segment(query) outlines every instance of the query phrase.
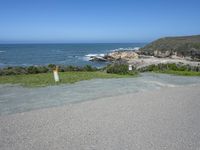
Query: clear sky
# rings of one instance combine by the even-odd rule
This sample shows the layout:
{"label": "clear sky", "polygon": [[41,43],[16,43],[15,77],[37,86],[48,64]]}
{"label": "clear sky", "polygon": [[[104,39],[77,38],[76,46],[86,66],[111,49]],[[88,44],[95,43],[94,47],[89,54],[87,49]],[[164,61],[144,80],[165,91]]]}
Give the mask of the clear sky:
{"label": "clear sky", "polygon": [[200,34],[200,0],[0,0],[0,43],[52,43],[74,43],[109,42],[148,42],[160,37],[167,36],[172,36],[187,35]]}

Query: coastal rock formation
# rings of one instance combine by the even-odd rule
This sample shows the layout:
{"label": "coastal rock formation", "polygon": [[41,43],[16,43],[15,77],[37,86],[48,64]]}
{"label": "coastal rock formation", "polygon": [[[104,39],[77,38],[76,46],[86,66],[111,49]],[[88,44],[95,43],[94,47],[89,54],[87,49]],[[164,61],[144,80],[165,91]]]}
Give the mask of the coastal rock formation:
{"label": "coastal rock formation", "polygon": [[122,61],[132,66],[137,69],[143,68],[151,65],[166,64],[180,64],[187,65],[193,67],[200,68],[200,35],[198,36],[176,37],[171,37],[163,38],[149,44],[144,47],[139,49],[140,50],[128,50],[130,51],[122,50],[113,52],[101,57],[94,57],[93,56],[92,61],[106,61],[115,62],[119,60],[120,62]]}
{"label": "coastal rock formation", "polygon": [[104,56],[95,56],[89,57],[92,59],[89,61],[112,61],[110,62],[114,61],[119,60],[124,60],[128,61],[133,59],[137,59],[139,55],[134,51],[116,51],[111,53],[110,53]]}
{"label": "coastal rock formation", "polygon": [[172,57],[173,56],[184,58],[187,57],[187,58],[189,57],[193,60],[195,60],[200,61],[200,35],[196,35],[197,36],[174,37],[168,37],[159,39],[151,43],[140,49],[140,53],[144,55],[149,55],[154,56],[160,58]]}
{"label": "coastal rock formation", "polygon": [[91,56],[90,59],[90,61],[99,61],[103,62],[108,61],[106,60],[108,59],[104,58],[105,56],[100,57],[102,56]]}
{"label": "coastal rock formation", "polygon": [[114,59],[121,59],[126,60],[137,59],[138,58],[138,54],[133,51],[119,51],[111,53],[108,55]]}
{"label": "coastal rock formation", "polygon": [[163,58],[168,57],[172,55],[171,52],[172,51],[166,51],[164,52],[156,50],[154,52],[154,56],[158,57],[159,58]]}

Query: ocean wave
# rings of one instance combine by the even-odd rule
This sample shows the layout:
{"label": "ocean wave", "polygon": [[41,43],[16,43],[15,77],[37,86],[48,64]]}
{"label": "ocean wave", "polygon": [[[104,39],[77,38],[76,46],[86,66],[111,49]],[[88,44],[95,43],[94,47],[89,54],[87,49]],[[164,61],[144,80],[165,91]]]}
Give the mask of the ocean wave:
{"label": "ocean wave", "polygon": [[89,54],[85,55],[85,57],[104,57],[106,55],[104,54]]}
{"label": "ocean wave", "polygon": [[0,51],[0,53],[4,53],[6,51]]}
{"label": "ocean wave", "polygon": [[131,48],[133,47],[130,47],[126,48],[118,48],[113,50],[109,50],[112,52],[121,51],[136,51],[140,49],[140,47],[135,47]]}
{"label": "ocean wave", "polygon": [[89,61],[93,58],[90,57],[104,57],[106,55],[104,54],[88,54],[84,56],[81,58],[85,61]]}

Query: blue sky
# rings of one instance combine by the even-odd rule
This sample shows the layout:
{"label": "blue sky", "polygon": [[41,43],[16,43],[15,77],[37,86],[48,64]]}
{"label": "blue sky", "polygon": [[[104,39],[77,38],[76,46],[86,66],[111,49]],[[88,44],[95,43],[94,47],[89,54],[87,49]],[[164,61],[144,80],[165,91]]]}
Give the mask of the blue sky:
{"label": "blue sky", "polygon": [[0,0],[0,43],[72,43],[121,42],[148,42],[163,36],[170,36],[189,35],[200,34],[200,0]]}

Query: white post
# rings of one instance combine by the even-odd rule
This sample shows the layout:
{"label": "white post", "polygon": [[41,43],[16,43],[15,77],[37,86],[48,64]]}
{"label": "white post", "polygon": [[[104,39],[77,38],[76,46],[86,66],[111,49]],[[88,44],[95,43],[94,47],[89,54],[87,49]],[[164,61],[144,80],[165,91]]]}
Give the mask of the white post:
{"label": "white post", "polygon": [[129,71],[132,71],[132,65],[129,65]]}
{"label": "white post", "polygon": [[53,70],[54,78],[55,82],[59,82],[59,80],[58,69],[57,65],[55,70]]}

